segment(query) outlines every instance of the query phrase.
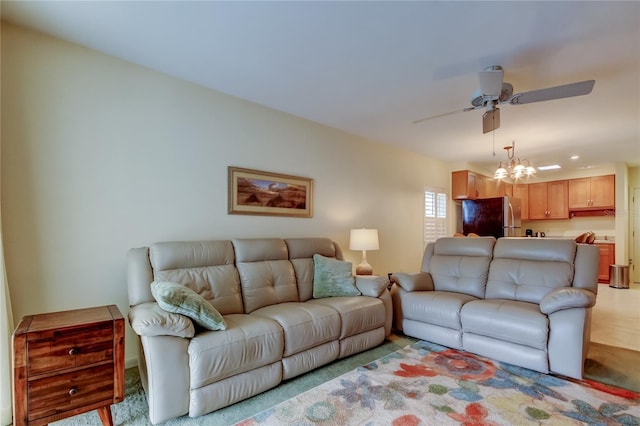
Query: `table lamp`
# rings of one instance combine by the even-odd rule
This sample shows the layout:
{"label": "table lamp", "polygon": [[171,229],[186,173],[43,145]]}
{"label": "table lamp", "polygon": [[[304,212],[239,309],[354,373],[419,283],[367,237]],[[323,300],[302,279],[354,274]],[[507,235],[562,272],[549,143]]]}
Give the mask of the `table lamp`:
{"label": "table lamp", "polygon": [[366,250],[379,250],[378,232],[377,229],[352,229],[350,235],[350,244],[349,246],[350,250],[362,250],[362,259],[360,264],[356,268],[356,275],[373,275],[373,268],[368,263],[366,257]]}

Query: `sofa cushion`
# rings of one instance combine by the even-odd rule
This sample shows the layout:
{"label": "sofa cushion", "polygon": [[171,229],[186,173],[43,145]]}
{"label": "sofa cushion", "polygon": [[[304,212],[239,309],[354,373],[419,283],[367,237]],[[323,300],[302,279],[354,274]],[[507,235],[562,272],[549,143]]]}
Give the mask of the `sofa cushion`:
{"label": "sofa cushion", "polygon": [[198,333],[190,342],[188,348],[191,389],[195,389],[220,380],[273,363],[281,359],[284,346],[284,339],[282,329],[276,322],[243,314],[226,315],[227,331]]}
{"label": "sofa cushion", "polygon": [[496,242],[493,254],[494,258],[520,259],[525,260],[555,262],[573,263],[575,260],[577,245],[573,240],[569,239],[539,238],[507,238],[500,239]]}
{"label": "sofa cushion", "polygon": [[576,243],[572,240],[544,239],[502,239],[497,241],[494,253],[494,259],[491,264],[487,284],[486,299],[507,299],[538,303],[543,299],[545,295],[558,288],[571,286],[574,274],[574,261],[576,250]]}
{"label": "sofa cushion", "polygon": [[243,313],[243,302],[241,297],[239,276],[234,263],[235,259],[234,250],[230,241],[226,240],[214,241],[166,242],[153,244],[149,249],[149,257],[153,270],[154,280],[178,283],[186,285],[212,304],[221,314]]}
{"label": "sofa cushion", "polygon": [[285,239],[285,243],[288,249],[288,253],[289,259],[307,258],[311,259],[315,253],[328,257],[336,258],[337,254],[336,247],[332,240],[327,238],[292,238],[290,239]]}
{"label": "sofa cushion", "polygon": [[267,306],[254,311],[250,314],[257,318],[264,318],[277,322],[283,330],[285,345],[283,356],[287,357],[292,355],[338,338],[340,334],[341,322],[339,313],[330,307],[316,304],[293,302],[295,303],[283,303]]}
{"label": "sofa cushion", "polygon": [[280,303],[291,302],[298,302],[298,296],[294,272],[292,265],[288,260],[276,260],[272,261],[266,261],[246,263],[240,263],[237,265],[240,276],[245,313],[250,313],[262,307]]}
{"label": "sofa cushion", "polygon": [[402,310],[404,319],[414,320],[439,326],[457,330],[461,330],[462,326],[460,316],[461,308],[465,304],[478,298],[467,294],[451,292],[435,291],[425,291],[423,292],[412,292],[402,297]]}
{"label": "sofa cushion", "polygon": [[294,268],[298,289],[299,301],[304,302],[312,298],[314,268],[313,255],[318,254],[327,257],[343,260],[337,245],[331,239],[325,238],[293,238],[291,239],[284,239],[288,249],[289,258]]}
{"label": "sofa cushion", "polygon": [[508,300],[494,300],[478,300],[469,302],[462,307],[461,318],[463,332],[489,337],[499,340],[527,346],[546,351],[549,328],[549,322],[547,316],[540,312],[538,304]]}
{"label": "sofa cushion", "polygon": [[430,259],[429,268],[427,272],[431,272],[435,290],[463,293],[478,297],[484,297],[487,278],[495,240],[493,237],[471,238],[459,238],[452,237],[438,239],[433,246],[433,254]]}
{"label": "sofa cushion", "polygon": [[245,313],[250,313],[262,307],[280,303],[299,301],[295,275],[292,264],[288,259],[287,247],[282,239],[269,238],[271,239],[234,239],[233,243],[236,253],[236,265],[239,273]]}
{"label": "sofa cushion", "polygon": [[225,320],[222,316],[211,304],[198,294],[184,285],[170,282],[153,282],[151,285],[151,291],[159,306],[166,311],[187,316],[201,326],[210,330],[225,330],[226,326]]}
{"label": "sofa cushion", "polygon": [[340,338],[341,339],[384,326],[385,320],[385,310],[382,302],[379,298],[360,296],[361,297],[336,297],[310,300],[305,303],[312,304],[318,304],[327,306],[339,312],[341,321]]}
{"label": "sofa cushion", "polygon": [[317,254],[313,255],[314,265],[313,298],[319,298],[345,296],[358,296],[362,293],[356,288],[354,278],[352,274],[352,263],[329,258]]}

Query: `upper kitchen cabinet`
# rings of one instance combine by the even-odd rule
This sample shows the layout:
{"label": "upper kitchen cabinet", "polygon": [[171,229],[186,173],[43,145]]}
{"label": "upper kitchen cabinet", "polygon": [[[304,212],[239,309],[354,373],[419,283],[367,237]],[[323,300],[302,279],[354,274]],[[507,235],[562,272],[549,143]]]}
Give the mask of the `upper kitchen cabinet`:
{"label": "upper kitchen cabinet", "polygon": [[529,198],[529,220],[554,219],[569,219],[568,192],[568,181],[566,180],[528,184]]}
{"label": "upper kitchen cabinet", "polygon": [[507,196],[512,197],[513,195],[513,185],[500,179],[496,179],[486,178],[485,183],[485,197],[487,198]]}
{"label": "upper kitchen cabinet", "polygon": [[604,175],[584,178],[572,179],[569,180],[569,210],[586,210],[615,209],[615,175]]}
{"label": "upper kitchen cabinet", "polygon": [[521,200],[521,220],[529,220],[529,184],[513,184],[513,197]]}
{"label": "upper kitchen cabinet", "polygon": [[485,188],[486,176],[467,170],[461,170],[452,172],[452,199],[470,199],[485,198]]}
{"label": "upper kitchen cabinet", "polygon": [[514,195],[513,188],[513,184],[505,182],[503,182],[503,195],[511,197],[515,196]]}

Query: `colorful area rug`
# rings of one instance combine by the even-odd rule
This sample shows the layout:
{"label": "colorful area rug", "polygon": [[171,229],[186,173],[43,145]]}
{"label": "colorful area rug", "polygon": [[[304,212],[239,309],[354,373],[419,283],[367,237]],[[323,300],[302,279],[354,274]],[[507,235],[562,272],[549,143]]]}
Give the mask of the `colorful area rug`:
{"label": "colorful area rug", "polygon": [[240,426],[267,425],[391,425],[398,426],[421,425],[538,425],[542,424],[557,425],[640,425],[640,394],[586,382],[573,382],[425,342],[421,341],[334,379],[236,424]]}

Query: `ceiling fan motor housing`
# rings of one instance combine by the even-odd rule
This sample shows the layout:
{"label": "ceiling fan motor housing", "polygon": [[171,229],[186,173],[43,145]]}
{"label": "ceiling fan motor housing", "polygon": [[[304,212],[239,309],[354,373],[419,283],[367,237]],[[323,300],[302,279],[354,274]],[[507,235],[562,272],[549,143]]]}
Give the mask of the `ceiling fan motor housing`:
{"label": "ceiling fan motor housing", "polygon": [[[489,100],[494,100],[495,96],[486,96],[482,94],[482,89],[478,88],[471,94],[471,103],[473,107],[478,108],[485,106]],[[502,85],[501,91],[497,99],[501,102],[505,101],[510,98],[513,93],[513,86],[507,82],[503,82]]]}

